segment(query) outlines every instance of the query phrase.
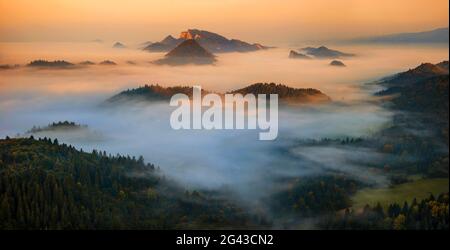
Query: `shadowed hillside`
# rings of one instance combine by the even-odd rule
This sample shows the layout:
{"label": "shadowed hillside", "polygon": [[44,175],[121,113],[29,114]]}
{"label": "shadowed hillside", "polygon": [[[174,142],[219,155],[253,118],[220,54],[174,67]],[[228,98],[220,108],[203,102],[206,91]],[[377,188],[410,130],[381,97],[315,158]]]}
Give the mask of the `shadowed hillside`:
{"label": "shadowed hillside", "polygon": [[233,205],[222,200],[212,198],[196,191],[186,191],[172,184],[164,177],[162,172],[152,164],[145,164],[143,158],[136,159],[128,156],[107,156],[105,152],[85,153],[65,144],[59,145],[56,139],[53,143],[48,139],[7,139],[0,140],[0,229],[153,229],[202,228],[253,227],[246,215]]}
{"label": "shadowed hillside", "polygon": [[272,83],[257,83],[241,89],[232,91],[229,93],[239,93],[244,95],[247,94],[252,94],[256,95],[261,94],[278,94],[279,100],[289,103],[305,103],[328,102],[332,100],[320,91],[316,89],[309,88],[305,89],[299,88],[292,88],[285,85]]}
{"label": "shadowed hillside", "polygon": [[201,46],[194,39],[190,39],[184,41],[168,53],[166,54],[164,58],[155,61],[156,64],[181,65],[188,64],[201,64],[199,65],[208,64],[213,64],[216,60],[214,55],[205,49]]}
{"label": "shadowed hillside", "polygon": [[[281,84],[269,83],[257,83],[247,87],[229,92],[228,93],[234,94],[238,93],[243,95],[248,94],[252,94],[256,95],[261,94],[278,94],[279,100],[291,103],[305,103],[328,102],[332,100],[320,91],[312,88],[305,89],[293,88]],[[134,89],[130,89],[122,92],[108,99],[105,104],[119,103],[124,102],[132,102],[147,101],[151,102],[156,101],[168,101],[174,95],[179,93],[187,95],[188,97],[192,97],[193,87],[183,86],[167,87],[163,87],[159,85],[147,85]],[[204,95],[212,92],[202,89],[202,95]],[[219,93],[215,94],[224,95]]]}

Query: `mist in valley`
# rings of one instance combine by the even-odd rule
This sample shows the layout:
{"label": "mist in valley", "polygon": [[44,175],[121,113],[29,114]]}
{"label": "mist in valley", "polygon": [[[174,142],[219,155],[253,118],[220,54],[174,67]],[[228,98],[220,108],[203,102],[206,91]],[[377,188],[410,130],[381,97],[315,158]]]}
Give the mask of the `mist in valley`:
{"label": "mist in valley", "polygon": [[[393,113],[371,102],[373,89],[367,88],[365,84],[391,74],[409,69],[423,62],[436,63],[447,59],[448,48],[425,47],[353,46],[343,45],[331,47],[347,52],[354,53],[356,57],[345,59],[346,68],[335,68],[328,65],[330,60],[294,60],[288,58],[289,50],[303,47],[280,48],[250,53],[236,53],[218,54],[218,63],[212,66],[184,66],[176,67],[155,65],[149,62],[162,57],[164,53],[148,53],[133,47],[118,50],[111,48],[110,44],[88,43],[1,43],[0,48],[0,64],[25,64],[34,59],[56,60],[60,59],[75,63],[87,60],[98,62],[110,59],[119,65],[113,66],[96,65],[73,69],[32,69],[25,67],[0,71],[0,136],[20,136],[34,126],[45,126],[50,123],[65,120],[88,125],[87,134],[64,134],[46,133],[45,136],[57,137],[60,142],[71,144],[84,151],[103,150],[114,155],[144,156],[145,160],[160,167],[167,178],[173,179],[188,189],[229,190],[240,200],[254,202],[284,186],[276,180],[321,174],[330,171],[343,173],[369,184],[384,185],[386,181],[384,174],[367,171],[366,164],[375,164],[386,156],[368,149],[361,148],[357,150],[342,146],[327,146],[315,147],[302,144],[301,140],[311,140],[370,137],[391,122]],[[170,114],[174,108],[165,102],[105,107],[101,105],[106,99],[123,90],[149,84],[159,84],[163,86],[199,85],[206,90],[224,92],[244,87],[257,82],[274,82],[300,88],[317,88],[334,100],[328,104],[281,108],[279,112],[279,127],[278,138],[274,141],[258,141],[258,130],[174,130],[169,125]]]}

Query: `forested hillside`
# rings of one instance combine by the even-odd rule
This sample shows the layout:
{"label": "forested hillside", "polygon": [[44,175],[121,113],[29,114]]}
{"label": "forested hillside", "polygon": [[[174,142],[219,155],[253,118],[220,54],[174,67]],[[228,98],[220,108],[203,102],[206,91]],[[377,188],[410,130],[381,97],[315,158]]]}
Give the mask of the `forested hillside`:
{"label": "forested hillside", "polygon": [[143,158],[135,159],[128,156],[107,156],[105,152],[85,153],[74,148],[48,139],[8,139],[0,140],[0,229],[134,229],[207,228],[252,227],[248,218],[241,210],[228,202],[212,198],[196,191],[186,191],[170,183],[154,165],[144,163]]}
{"label": "forested hillside", "polygon": [[328,221],[321,226],[330,229],[363,229],[416,230],[436,230],[449,229],[449,193],[440,195],[436,198],[432,195],[428,198],[421,201],[414,199],[411,203],[397,204],[398,203],[390,204],[385,210],[379,203],[375,207],[365,206],[362,211],[355,211],[351,209],[346,209],[343,215]]}

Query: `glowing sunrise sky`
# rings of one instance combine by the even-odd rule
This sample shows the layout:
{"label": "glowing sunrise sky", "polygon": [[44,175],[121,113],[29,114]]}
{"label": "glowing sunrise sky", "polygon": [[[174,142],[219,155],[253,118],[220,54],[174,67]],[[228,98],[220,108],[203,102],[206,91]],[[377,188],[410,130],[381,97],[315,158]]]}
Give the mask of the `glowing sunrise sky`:
{"label": "glowing sunrise sky", "polygon": [[448,11],[449,5],[448,0],[302,0],[152,0],[38,0],[0,0],[0,41],[86,41],[97,39],[141,42],[159,40],[168,34],[178,35],[179,32],[188,28],[197,28],[213,31],[229,37],[251,41],[268,42],[289,42],[319,39],[337,39],[399,32],[428,30],[448,26],[449,15]]}

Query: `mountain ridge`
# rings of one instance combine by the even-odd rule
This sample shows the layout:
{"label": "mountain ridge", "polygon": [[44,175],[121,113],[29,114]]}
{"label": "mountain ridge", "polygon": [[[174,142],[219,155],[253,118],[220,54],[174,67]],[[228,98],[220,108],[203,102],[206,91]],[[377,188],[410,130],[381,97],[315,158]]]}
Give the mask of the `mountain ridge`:
{"label": "mountain ridge", "polygon": [[444,28],[439,28],[431,30],[416,32],[412,32],[396,33],[378,36],[364,38],[360,38],[351,40],[351,42],[362,43],[449,43],[449,27],[442,27]]}
{"label": "mountain ridge", "polygon": [[428,78],[437,76],[448,75],[449,71],[448,67],[449,61],[447,60],[436,64],[428,63],[423,63],[416,67],[392,76],[388,80],[384,80],[379,84],[391,87],[401,87],[407,85],[411,85],[420,81],[424,80]]}
{"label": "mountain ridge", "polygon": [[[248,94],[252,94],[256,95],[261,94],[279,94],[279,100],[286,103],[321,103],[330,102],[331,98],[319,90],[311,88],[293,88],[282,84],[270,83],[255,83],[242,88],[227,92],[224,94],[240,94],[244,95]],[[129,89],[121,92],[107,99],[105,103],[108,104],[120,103],[132,101],[143,101],[147,102],[162,101],[168,101],[174,95],[180,93],[184,94],[191,98],[193,87],[187,86],[164,87],[156,84],[157,85],[146,85],[133,89]],[[218,93],[202,89],[202,95],[210,93],[214,93],[223,96],[223,93]]]}
{"label": "mountain ridge", "polygon": [[337,50],[329,49],[329,48],[325,46],[321,46],[319,47],[305,47],[300,49],[300,51],[302,51],[306,53],[306,54],[310,56],[314,56],[315,58],[326,59],[324,58],[331,59],[336,59],[346,57],[351,57],[355,56],[354,54],[342,52]]}
{"label": "mountain ridge", "polygon": [[144,48],[144,50],[152,52],[165,52],[170,50],[174,48],[180,44],[184,41],[192,39],[197,41],[200,45],[209,51],[213,53],[241,52],[248,52],[266,49],[270,48],[257,43],[253,43],[253,44],[236,39],[229,39],[219,34],[204,30],[194,29],[190,29],[181,32],[178,38],[174,38],[173,36],[169,35],[159,42],[152,43]]}

